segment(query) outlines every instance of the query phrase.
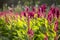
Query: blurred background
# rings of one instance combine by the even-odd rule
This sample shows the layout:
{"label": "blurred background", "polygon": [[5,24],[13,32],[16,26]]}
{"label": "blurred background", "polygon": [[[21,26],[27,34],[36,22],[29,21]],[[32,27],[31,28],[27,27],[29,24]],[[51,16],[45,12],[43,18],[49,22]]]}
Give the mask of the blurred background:
{"label": "blurred background", "polygon": [[0,0],[0,40],[60,40],[60,0]]}
{"label": "blurred background", "polygon": [[0,11],[3,11],[11,9],[11,8],[15,10],[13,11],[19,12],[23,10],[24,10],[24,9],[27,5],[30,9],[32,6],[38,7],[42,4],[46,4],[49,8],[52,4],[53,5],[60,7],[60,0],[0,0]]}

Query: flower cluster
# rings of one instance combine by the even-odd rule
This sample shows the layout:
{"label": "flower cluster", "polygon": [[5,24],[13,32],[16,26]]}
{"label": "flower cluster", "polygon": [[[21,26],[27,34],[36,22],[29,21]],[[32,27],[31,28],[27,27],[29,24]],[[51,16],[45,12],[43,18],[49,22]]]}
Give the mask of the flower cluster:
{"label": "flower cluster", "polygon": [[[29,7],[26,7],[24,11],[20,12],[20,14],[18,13],[16,13],[11,10],[0,12],[0,39],[7,40],[55,40],[58,39],[60,34],[59,35],[60,31],[60,11],[58,7],[52,6],[51,5],[50,11],[49,9],[47,13],[47,9],[48,9],[46,4],[41,5],[40,7],[36,8],[37,7],[32,7],[32,9],[31,11]],[[58,36],[57,37],[57,35],[58,35]],[[56,38],[57,39],[55,39],[55,38]]]}

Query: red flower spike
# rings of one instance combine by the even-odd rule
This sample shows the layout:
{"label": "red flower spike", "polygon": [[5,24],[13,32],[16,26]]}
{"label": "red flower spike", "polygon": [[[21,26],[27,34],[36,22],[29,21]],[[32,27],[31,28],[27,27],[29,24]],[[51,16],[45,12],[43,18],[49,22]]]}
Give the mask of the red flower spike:
{"label": "red flower spike", "polygon": [[51,11],[49,11],[47,19],[48,19],[48,20],[50,24],[53,18],[53,15]]}
{"label": "red flower spike", "polygon": [[58,21],[56,21],[54,27],[54,29],[57,33],[58,29]]}
{"label": "red flower spike", "polygon": [[29,7],[26,6],[25,9],[26,12],[29,12]]}
{"label": "red flower spike", "polygon": [[29,29],[28,32],[29,37],[33,37],[34,33],[32,29]]}
{"label": "red flower spike", "polygon": [[46,10],[46,6],[47,8],[46,4],[42,4],[44,5],[41,5],[41,9],[43,10],[40,11],[45,12]]}
{"label": "red flower spike", "polygon": [[34,17],[34,13],[35,12],[31,11],[29,12],[28,13],[28,17],[29,15],[31,19],[32,18]]}
{"label": "red flower spike", "polygon": [[35,12],[36,11],[35,7],[32,7],[32,11]]}
{"label": "red flower spike", "polygon": [[21,12],[21,18],[22,16],[26,17],[26,13],[24,12],[25,11]]}
{"label": "red flower spike", "polygon": [[55,12],[56,10],[56,15],[55,13],[56,17],[56,18],[60,18],[59,17],[60,12],[59,14],[59,8],[56,8]]}

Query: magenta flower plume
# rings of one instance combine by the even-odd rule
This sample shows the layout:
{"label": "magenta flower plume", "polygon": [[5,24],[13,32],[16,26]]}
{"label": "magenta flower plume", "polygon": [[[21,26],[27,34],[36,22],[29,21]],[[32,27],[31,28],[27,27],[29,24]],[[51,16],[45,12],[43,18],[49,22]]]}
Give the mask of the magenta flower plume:
{"label": "magenta flower plume", "polygon": [[41,5],[42,12],[45,12],[46,10],[46,6],[47,8],[46,4],[42,4],[44,5]]}
{"label": "magenta flower plume", "polygon": [[36,11],[35,7],[32,7],[32,11],[35,12]]}
{"label": "magenta flower plume", "polygon": [[55,13],[55,8],[51,8],[50,11],[52,11],[52,13]]}
{"label": "magenta flower plume", "polygon": [[55,6],[51,6],[50,11],[52,11],[53,17],[55,17]]}
{"label": "magenta flower plume", "polygon": [[54,30],[57,31],[58,29],[58,21],[56,21],[54,26]]}
{"label": "magenta flower plume", "polygon": [[34,13],[35,12],[31,11],[29,12],[28,13],[28,17],[29,15],[31,19],[32,18],[34,17]]}
{"label": "magenta flower plume", "polygon": [[42,13],[42,10],[40,6],[38,9],[39,14],[41,11]]}
{"label": "magenta flower plume", "polygon": [[25,7],[25,11],[28,12],[29,11],[29,7]]}
{"label": "magenta flower plume", "polygon": [[59,18],[60,13],[59,12],[59,8],[56,8],[55,12],[56,10],[56,17]]}
{"label": "magenta flower plume", "polygon": [[48,13],[48,17],[47,18],[49,22],[51,22],[53,18],[53,15],[51,11]]}
{"label": "magenta flower plume", "polygon": [[40,17],[40,13],[38,13],[38,19]]}
{"label": "magenta flower plume", "polygon": [[38,11],[38,15],[37,13],[38,17],[38,18],[43,16],[44,17],[45,16],[43,12],[42,14],[42,10],[39,6]]}
{"label": "magenta flower plume", "polygon": [[21,17],[24,16],[26,17],[26,14],[23,10],[21,13]]}
{"label": "magenta flower plume", "polygon": [[33,37],[34,33],[32,29],[28,29],[28,35],[31,37]]}

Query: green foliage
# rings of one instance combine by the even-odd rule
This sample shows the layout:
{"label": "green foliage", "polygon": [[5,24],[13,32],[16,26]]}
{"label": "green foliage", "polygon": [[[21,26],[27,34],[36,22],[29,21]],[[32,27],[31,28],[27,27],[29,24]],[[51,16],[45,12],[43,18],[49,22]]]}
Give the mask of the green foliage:
{"label": "green foliage", "polygon": [[25,23],[22,19],[21,21],[18,17],[15,21],[15,19],[9,19],[12,21],[7,21],[10,23],[5,22],[5,18],[0,18],[0,39],[3,40],[28,40],[27,32],[27,28],[26,21]]}
{"label": "green foliage", "polygon": [[[2,16],[0,17],[0,40],[29,40],[29,36],[27,32],[28,32],[28,25],[27,24],[28,24],[28,20],[27,20],[27,17],[25,18],[25,17],[23,17],[20,19],[20,16],[19,15],[18,16],[15,15],[15,16],[12,15],[12,16],[11,15],[7,17],[8,18],[8,21],[5,16]],[[48,40],[54,40],[55,37],[56,36],[56,32],[54,31],[54,22],[51,24],[48,23],[48,20],[46,18],[33,18],[30,20],[30,26],[34,32],[33,40],[44,40],[44,38],[45,38],[46,34],[47,34],[48,37]],[[60,35],[60,27],[59,28],[57,34],[59,34]],[[59,21],[59,24],[60,24],[60,21]],[[60,25],[59,25],[60,26]]]}

